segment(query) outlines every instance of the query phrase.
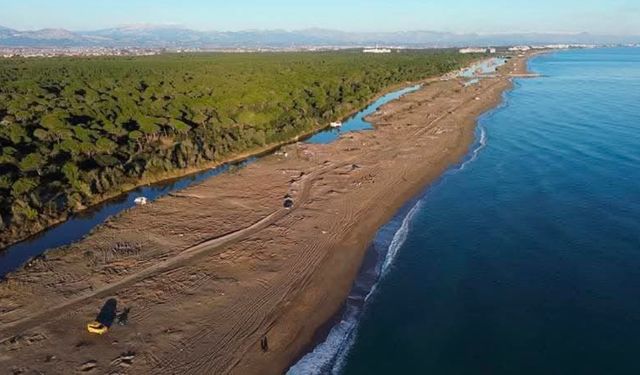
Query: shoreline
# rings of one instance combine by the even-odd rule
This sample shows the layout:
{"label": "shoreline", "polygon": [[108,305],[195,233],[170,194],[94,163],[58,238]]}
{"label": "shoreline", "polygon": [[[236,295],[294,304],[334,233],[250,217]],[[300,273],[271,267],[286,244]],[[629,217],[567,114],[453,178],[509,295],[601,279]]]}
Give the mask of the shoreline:
{"label": "shoreline", "polygon": [[[496,76],[465,89],[458,80],[430,82],[419,90],[384,106],[367,119],[374,125],[375,131],[346,134],[331,145],[289,145],[293,158],[268,157],[240,171],[184,190],[174,197],[164,197],[150,205],[118,215],[77,244],[58,250],[28,268],[9,275],[8,281],[0,285],[0,304],[8,306],[0,315],[0,364],[30,363],[33,368],[60,369],[63,363],[43,361],[43,345],[65,358],[66,364],[79,363],[99,353],[109,359],[132,348],[138,355],[132,369],[138,372],[170,373],[174,372],[279,373],[287,369],[312,341],[316,331],[341,309],[372,236],[413,196],[462,158],[473,141],[477,117],[502,101],[502,93],[511,87],[510,75],[500,73]],[[115,296],[133,309],[130,326],[108,333],[118,344],[86,336],[81,323],[91,316],[107,296]],[[283,194],[291,194],[297,204],[291,211],[280,208]],[[61,318],[34,323],[42,310]],[[526,59],[515,58],[511,61],[519,71],[526,71]],[[262,336],[269,337],[269,351],[261,352],[259,342]],[[110,367],[109,360],[91,359],[105,372]],[[80,339],[91,342],[67,354]],[[113,241],[126,244],[114,252]]]}
{"label": "shoreline", "polygon": [[[505,103],[504,98],[508,92],[514,89],[513,84],[503,91],[501,98],[494,107],[490,108],[479,116],[473,129],[474,135],[468,150],[457,163],[444,170],[442,174],[422,188],[418,193],[407,200],[375,234],[364,253],[364,258],[348,297],[358,300],[369,296],[377,286],[385,271],[382,264],[390,261],[388,252],[376,263],[369,259],[380,254],[373,254],[376,251],[372,242],[376,239],[382,229],[396,220],[402,223],[416,206],[426,197],[433,185],[438,183],[451,171],[462,168],[470,161],[466,157],[475,158],[475,154],[479,149],[483,148],[482,141],[483,134],[479,132],[480,128],[480,119],[501,108]],[[341,307],[322,325],[318,328],[312,340],[290,365],[286,371],[287,375],[295,366],[297,371],[291,374],[304,374],[307,366],[314,370],[319,365],[323,369],[323,373],[330,370],[335,371],[336,363],[345,357],[340,357],[341,351],[346,349],[341,347],[329,361],[325,353],[304,364],[300,362],[305,356],[310,354],[317,349],[326,349],[321,347],[329,337],[333,329],[344,319],[356,319],[357,321],[353,332],[349,332],[349,335],[357,335],[357,327],[365,308],[364,304],[351,311],[349,316],[344,315],[349,308],[346,299]],[[543,76],[537,73],[522,73],[508,74],[512,78],[537,78]],[[352,336],[348,342],[341,342],[341,345],[347,344],[349,348],[356,339]],[[370,289],[362,289],[361,283],[370,283]],[[532,58],[542,53],[528,55],[527,62]],[[370,280],[373,272],[377,274],[375,281]],[[324,366],[332,363],[334,367],[329,368]],[[375,268],[380,266],[380,270],[376,272]],[[319,359],[320,363],[312,362]],[[398,224],[400,230],[402,224]],[[396,231],[392,237],[396,237]],[[303,367],[298,367],[299,363]]]}
{"label": "shoreline", "polygon": [[[436,174],[427,176],[420,182],[415,184],[415,188],[409,189],[400,200],[402,203],[389,210],[390,215],[380,222],[377,222],[378,226],[372,224],[372,228],[379,228],[391,220],[396,213],[408,202],[410,202],[423,193],[425,189],[428,189],[429,185],[434,182],[445,173],[450,167],[443,168],[441,172]],[[469,151],[468,147],[473,145],[475,127],[473,127],[470,134],[465,134],[465,141],[469,144],[462,153],[459,149],[455,150],[451,159],[449,165],[454,165],[456,160],[462,159]],[[307,345],[306,349],[296,356],[296,360],[289,364],[288,369],[292,366],[306,354],[315,348],[321,342],[317,339]],[[342,304],[331,316],[325,323],[331,320],[335,321],[339,319],[339,315],[344,307]],[[319,329],[324,329],[326,332],[322,334],[322,341],[326,337],[331,327],[321,326]],[[494,108],[500,105],[501,99],[495,103]],[[372,239],[377,231],[377,229],[372,232]],[[362,256],[366,256],[366,248]],[[345,295],[343,301],[348,297]],[[492,106],[487,109],[490,110]],[[506,91],[511,88],[507,88]]]}

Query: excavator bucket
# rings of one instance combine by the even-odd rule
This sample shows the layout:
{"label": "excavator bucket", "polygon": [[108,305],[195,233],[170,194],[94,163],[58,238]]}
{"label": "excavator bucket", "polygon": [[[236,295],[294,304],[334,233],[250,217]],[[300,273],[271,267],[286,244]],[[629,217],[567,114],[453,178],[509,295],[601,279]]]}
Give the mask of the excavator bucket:
{"label": "excavator bucket", "polygon": [[108,331],[108,327],[99,322],[95,321],[94,321],[87,324],[87,331],[90,333],[97,334],[101,335],[106,333]]}

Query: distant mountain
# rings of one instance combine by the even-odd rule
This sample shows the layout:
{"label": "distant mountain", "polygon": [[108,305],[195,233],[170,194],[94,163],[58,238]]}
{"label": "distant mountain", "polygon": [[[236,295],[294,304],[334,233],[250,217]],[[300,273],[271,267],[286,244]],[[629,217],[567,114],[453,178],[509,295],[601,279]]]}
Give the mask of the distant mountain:
{"label": "distant mountain", "polygon": [[149,46],[175,45],[182,44],[188,45],[201,43],[202,39],[202,33],[184,28],[171,26],[132,25],[121,27],[87,32],[82,34],[85,37],[96,37],[114,45]]}
{"label": "distant mountain", "polygon": [[52,47],[94,45],[95,41],[64,29],[44,29],[32,31],[19,31],[0,26],[0,46],[35,46]]}
{"label": "distant mountain", "polygon": [[412,47],[445,47],[529,44],[574,43],[589,44],[640,43],[640,36],[610,36],[585,33],[573,34],[522,33],[500,34],[461,34],[427,31],[385,32],[350,32],[322,29],[307,29],[294,31],[278,30],[252,30],[229,32],[207,31],[198,31],[176,26],[148,25],[132,25],[114,28],[83,32],[74,32],[63,29],[44,29],[32,31],[19,31],[0,26],[0,46],[47,47],[162,47],[239,48],[319,46],[338,46],[347,47],[379,44]]}

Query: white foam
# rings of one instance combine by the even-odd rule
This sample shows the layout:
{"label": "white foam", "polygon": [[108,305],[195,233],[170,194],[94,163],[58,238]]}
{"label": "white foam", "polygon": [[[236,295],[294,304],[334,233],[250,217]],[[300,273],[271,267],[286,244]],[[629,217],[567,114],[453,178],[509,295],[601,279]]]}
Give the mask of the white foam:
{"label": "white foam", "polygon": [[339,374],[342,370],[344,363],[355,340],[361,313],[366,308],[366,304],[370,297],[375,293],[377,284],[385,276],[396,257],[400,249],[408,237],[410,223],[421,205],[419,200],[410,210],[404,218],[400,226],[394,235],[388,247],[381,269],[379,279],[375,282],[365,298],[365,304],[361,307],[348,303],[341,321],[332,328],[325,341],[315,347],[313,351],[305,356],[289,369],[287,375],[328,374]]}
{"label": "white foam", "polygon": [[481,125],[477,125],[480,131],[480,137],[476,149],[472,150],[471,157],[467,160],[462,163],[457,170],[461,171],[465,169],[465,167],[476,160],[481,150],[485,147],[487,143],[487,139],[486,130]]}
{"label": "white foam", "polygon": [[[401,226],[394,235],[385,258],[382,268],[381,277],[383,277],[387,272],[390,266],[395,259],[399,250],[402,246],[406,240],[408,235],[409,229],[409,225],[415,214],[418,210],[421,205],[419,200],[411,209],[403,220]],[[368,297],[372,293],[369,293]]]}
{"label": "white foam", "polygon": [[[340,374],[350,351],[356,339],[361,313],[365,310],[370,297],[374,295],[380,282],[389,271],[399,252],[408,237],[411,222],[422,205],[422,200],[419,200],[409,211],[394,234],[389,244],[380,269],[380,275],[367,294],[361,307],[348,303],[341,321],[332,328],[325,341],[315,347],[313,351],[306,355],[287,371],[288,375],[308,375],[330,374],[335,375]],[[477,145],[472,151],[470,157],[456,168],[450,171],[455,173],[464,170],[466,166],[475,161],[481,150],[487,145],[487,136],[485,128],[478,124],[480,134]]]}

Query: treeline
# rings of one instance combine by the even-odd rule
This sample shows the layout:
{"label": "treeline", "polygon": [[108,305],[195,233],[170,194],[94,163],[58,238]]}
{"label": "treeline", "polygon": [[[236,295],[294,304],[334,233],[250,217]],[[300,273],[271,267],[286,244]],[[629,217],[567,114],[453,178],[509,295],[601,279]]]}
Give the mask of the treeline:
{"label": "treeline", "polygon": [[173,170],[226,159],[235,154],[285,140],[323,125],[359,107],[381,90],[390,85],[442,73],[459,67],[474,57],[450,52],[407,52],[376,56],[351,52],[163,55],[150,57],[6,59],[0,62],[0,247],[43,228],[49,224],[122,189],[123,185],[165,174]]}

